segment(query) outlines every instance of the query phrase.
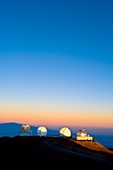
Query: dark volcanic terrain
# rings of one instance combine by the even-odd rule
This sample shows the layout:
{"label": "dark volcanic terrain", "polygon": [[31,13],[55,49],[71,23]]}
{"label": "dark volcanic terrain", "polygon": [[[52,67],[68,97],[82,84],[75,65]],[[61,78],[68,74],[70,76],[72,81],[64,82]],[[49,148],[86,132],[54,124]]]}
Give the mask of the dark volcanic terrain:
{"label": "dark volcanic terrain", "polygon": [[54,137],[49,137],[27,136],[17,136],[15,137],[1,137],[0,140],[0,163],[3,169],[7,167],[16,169],[21,168],[40,168],[38,167],[45,168],[51,168],[49,169],[58,168],[73,168],[71,167],[78,168],[76,167],[83,168],[96,168],[113,169],[113,151],[110,150],[101,145],[95,141],[87,141],[83,143],[83,141],[78,143],[77,142],[76,140],[70,138]]}

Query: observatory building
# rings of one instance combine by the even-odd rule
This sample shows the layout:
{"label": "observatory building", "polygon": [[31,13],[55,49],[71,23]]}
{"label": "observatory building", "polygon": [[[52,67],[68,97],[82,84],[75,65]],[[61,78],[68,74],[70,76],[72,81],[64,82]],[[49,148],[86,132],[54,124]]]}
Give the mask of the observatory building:
{"label": "observatory building", "polygon": [[61,128],[59,132],[60,133],[60,137],[61,136],[71,137],[71,132],[69,128],[65,127]]}
{"label": "observatory building", "polygon": [[92,137],[86,133],[86,132],[83,128],[81,131],[80,129],[77,133],[76,139],[79,140],[93,140],[93,137]]}
{"label": "observatory building", "polygon": [[43,126],[39,126],[41,127],[38,127],[37,132],[37,136],[41,136],[39,137],[43,136],[47,136],[47,128]]}
{"label": "observatory building", "polygon": [[30,136],[31,135],[30,126],[28,125],[22,125],[20,131],[20,136]]}

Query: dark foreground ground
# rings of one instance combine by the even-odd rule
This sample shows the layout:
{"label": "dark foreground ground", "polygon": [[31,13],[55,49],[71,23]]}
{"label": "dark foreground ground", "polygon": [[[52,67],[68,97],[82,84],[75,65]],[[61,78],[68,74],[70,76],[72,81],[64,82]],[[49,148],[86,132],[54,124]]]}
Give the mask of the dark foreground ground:
{"label": "dark foreground ground", "polygon": [[37,168],[35,169],[44,168],[54,169],[61,168],[72,168],[76,169],[79,168],[79,169],[83,168],[87,169],[102,168],[109,170],[111,169],[113,170],[113,163],[112,158],[110,162],[109,162],[98,159],[93,159],[80,154],[72,154],[64,150],[63,152],[62,148],[58,149],[54,144],[52,144],[53,137],[48,137],[28,136],[18,136],[13,138],[5,137],[1,137],[0,140],[0,164],[3,170],[4,169],[6,168],[11,169],[16,169],[23,168],[21,169],[30,168]]}

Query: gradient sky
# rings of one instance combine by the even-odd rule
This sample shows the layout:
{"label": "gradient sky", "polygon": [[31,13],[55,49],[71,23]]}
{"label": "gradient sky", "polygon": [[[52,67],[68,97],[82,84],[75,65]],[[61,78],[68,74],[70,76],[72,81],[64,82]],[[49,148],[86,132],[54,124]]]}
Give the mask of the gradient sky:
{"label": "gradient sky", "polygon": [[107,127],[113,127],[113,0],[31,0],[5,0],[0,2],[0,123],[5,122],[11,122],[28,123],[32,125],[41,125],[82,126]]}

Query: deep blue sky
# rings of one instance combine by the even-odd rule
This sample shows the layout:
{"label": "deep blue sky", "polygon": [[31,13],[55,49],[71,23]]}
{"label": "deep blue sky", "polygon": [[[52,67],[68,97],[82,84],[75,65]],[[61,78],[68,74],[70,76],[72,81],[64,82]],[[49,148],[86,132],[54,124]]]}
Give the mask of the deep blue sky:
{"label": "deep blue sky", "polygon": [[40,103],[41,107],[50,106],[64,108],[65,106],[76,110],[76,107],[81,107],[82,110],[92,108],[92,110],[96,109],[97,112],[113,114],[113,1],[111,0],[47,0],[5,0],[0,2],[0,81],[0,92],[1,96],[0,98],[1,106],[19,103],[22,105],[32,104],[34,106]]}
{"label": "deep blue sky", "polygon": [[25,51],[30,52],[34,51],[45,52],[78,56],[81,57],[81,56],[89,58],[106,58],[110,59],[113,55],[113,16],[113,0],[96,0],[92,1],[88,0],[15,0],[5,0],[0,2],[0,17],[1,15],[0,24],[0,52],[19,51]]}

